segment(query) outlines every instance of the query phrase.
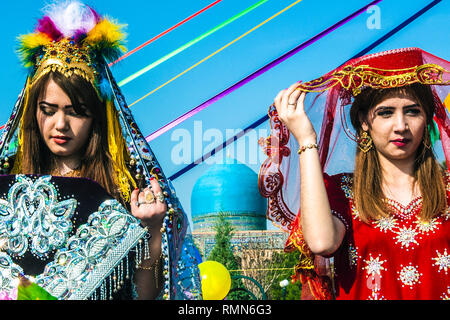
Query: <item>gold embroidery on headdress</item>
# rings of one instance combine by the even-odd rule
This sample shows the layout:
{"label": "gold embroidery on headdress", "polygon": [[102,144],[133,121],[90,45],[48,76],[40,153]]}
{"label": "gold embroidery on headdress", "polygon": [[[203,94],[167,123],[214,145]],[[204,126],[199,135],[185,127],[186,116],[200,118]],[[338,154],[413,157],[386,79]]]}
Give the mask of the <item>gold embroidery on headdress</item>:
{"label": "gold embroidery on headdress", "polygon": [[446,73],[450,73],[450,71],[445,69],[438,65],[434,64],[425,64],[403,69],[380,69],[371,67],[367,65],[354,66],[348,65],[338,71],[336,71],[328,77],[322,77],[303,83],[299,86],[303,91],[310,92],[321,92],[331,88],[339,84],[344,90],[351,90],[353,96],[358,95],[363,87],[367,86],[378,89],[382,89],[405,86],[417,82],[428,85],[445,85],[450,84],[450,81],[444,81],[443,76]]}
{"label": "gold embroidery on headdress", "polygon": [[73,40],[63,39],[57,42],[52,42],[43,48],[45,54],[37,60],[37,70],[32,78],[31,85],[32,85],[39,79],[46,74],[52,71],[57,71],[69,78],[73,74],[79,75],[91,84],[95,89],[95,79],[97,72],[92,65],[90,54],[90,46],[86,44],[76,45]]}

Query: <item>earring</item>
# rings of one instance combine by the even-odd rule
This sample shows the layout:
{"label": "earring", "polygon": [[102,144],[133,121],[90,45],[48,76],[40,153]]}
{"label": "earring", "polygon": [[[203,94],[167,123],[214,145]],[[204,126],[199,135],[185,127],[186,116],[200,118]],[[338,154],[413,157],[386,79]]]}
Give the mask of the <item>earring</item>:
{"label": "earring", "polygon": [[373,147],[373,143],[372,139],[365,130],[362,134],[358,139],[358,145],[359,149],[365,153],[367,153]]}

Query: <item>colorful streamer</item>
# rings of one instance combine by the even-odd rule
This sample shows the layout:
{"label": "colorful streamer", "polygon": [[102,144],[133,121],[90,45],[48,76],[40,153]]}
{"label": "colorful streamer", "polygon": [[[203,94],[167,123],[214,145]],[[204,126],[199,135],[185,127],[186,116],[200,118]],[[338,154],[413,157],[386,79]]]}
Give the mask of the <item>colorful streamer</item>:
{"label": "colorful streamer", "polygon": [[277,13],[248,31],[229,43],[224,46],[203,59],[198,62],[181,73],[171,79],[150,92],[145,95],[128,106],[130,107],[152,94],[181,76],[199,65],[209,59],[229,46],[247,35],[260,27],[285,11],[289,9],[293,6],[302,1],[303,0],[298,0],[293,3],[287,7]]}
{"label": "colorful streamer", "polygon": [[139,46],[132,50],[128,52],[113,62],[108,65],[110,67],[120,61],[124,59],[143,48],[173,30],[187,22],[200,14],[214,6],[224,0],[216,0],[216,1],[207,6],[188,17],[166,30],[154,37]]}
{"label": "colorful streamer", "polygon": [[269,119],[269,115],[265,115],[265,116],[259,119],[232,137],[228,139],[220,145],[215,148],[195,161],[181,169],[168,178],[172,181],[193,168],[198,164],[202,163],[204,161],[214,155],[218,152],[225,148],[229,145],[233,143],[238,139],[245,135],[248,131],[253,129],[257,127]]}
{"label": "colorful streamer", "polygon": [[[168,179],[172,181],[179,177],[218,152],[241,137],[245,135],[247,131],[254,129],[269,119],[269,117],[267,114],[262,117],[247,127],[236,135],[230,138],[225,142],[185,167],[173,174]],[[425,7],[420,10],[412,16],[407,19],[399,25],[381,37],[352,57],[349,60],[362,56],[366,54],[374,48],[383,42],[388,39],[429,10],[437,4],[443,0],[436,0],[431,3]],[[284,57],[284,55],[279,58],[273,61],[276,61]],[[286,55],[295,50],[295,48],[286,54]],[[449,99],[450,95],[445,99],[445,100]],[[307,42],[315,38],[314,37],[307,41]],[[342,21],[346,20],[349,16]],[[302,47],[301,45],[296,48]],[[229,87],[233,88],[234,86]],[[262,70],[263,68],[259,69]]]}
{"label": "colorful streamer", "polygon": [[210,30],[196,38],[190,41],[179,48],[164,56],[152,63],[133,74],[122,80],[117,84],[121,87],[135,79],[154,68],[160,64],[176,55],[219,30],[232,22],[236,20],[255,9],[261,5],[267,2],[269,0],[260,0],[258,2],[232,17]]}
{"label": "colorful streamer", "polygon": [[[299,52],[349,21],[366,10],[370,6],[380,2],[383,0],[375,0],[333,25],[285,54],[266,65],[250,75],[231,86],[212,98],[189,111],[157,130],[145,138],[148,142],[152,140],[186,120],[217,101],[223,98],[252,80]],[[151,92],[137,101],[130,105],[130,107],[166,84],[166,83]],[[203,60],[189,69],[187,69],[184,73],[204,61]],[[292,6],[300,1],[297,1],[289,6]],[[283,11],[281,11],[275,15],[277,15]],[[268,20],[274,17],[274,16],[268,19]],[[183,74],[183,73],[177,76],[177,77]],[[282,10],[288,9],[286,8]]]}

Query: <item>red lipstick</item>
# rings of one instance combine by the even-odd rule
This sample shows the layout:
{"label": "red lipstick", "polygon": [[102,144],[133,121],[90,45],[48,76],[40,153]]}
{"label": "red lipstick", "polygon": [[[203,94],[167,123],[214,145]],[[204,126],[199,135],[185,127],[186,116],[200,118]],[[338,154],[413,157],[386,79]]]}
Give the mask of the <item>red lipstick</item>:
{"label": "red lipstick", "polygon": [[399,147],[403,147],[407,145],[408,144],[410,140],[408,139],[394,139],[396,140],[391,140],[391,142],[395,145]]}
{"label": "red lipstick", "polygon": [[52,138],[55,143],[61,145],[62,145],[70,141],[71,139],[70,137],[64,136],[53,136]]}

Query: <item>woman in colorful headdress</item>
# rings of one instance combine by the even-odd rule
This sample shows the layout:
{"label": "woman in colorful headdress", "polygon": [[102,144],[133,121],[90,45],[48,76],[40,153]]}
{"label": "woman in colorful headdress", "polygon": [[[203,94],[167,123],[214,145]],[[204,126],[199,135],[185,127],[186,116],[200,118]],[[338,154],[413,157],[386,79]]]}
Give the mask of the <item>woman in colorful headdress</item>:
{"label": "woman in colorful headdress", "polygon": [[0,239],[3,245],[0,251],[0,286],[0,292],[12,292],[22,276],[32,280],[58,299],[154,299],[201,299],[200,282],[196,249],[188,232],[186,216],[169,182],[136,124],[107,64],[118,58],[124,49],[122,27],[111,20],[99,15],[91,8],[76,1],[70,1],[48,6],[44,17],[38,21],[35,32],[20,37],[19,54],[29,73],[24,87],[1,138],[0,151],[2,170],[6,175],[0,176],[2,192],[0,199]]}
{"label": "woman in colorful headdress", "polygon": [[[294,84],[278,94],[270,110],[272,134],[266,141],[265,151],[269,157],[261,167],[259,184],[262,194],[269,198],[268,218],[289,233],[285,252],[299,250],[301,254],[293,279],[302,281],[302,299],[448,299],[450,295],[450,220],[448,205],[450,193],[450,179],[447,169],[450,159],[450,125],[445,104],[449,107],[450,63],[417,48],[406,48],[373,54],[351,60],[340,67],[315,80]],[[321,126],[313,125],[322,117]],[[318,141],[316,131],[320,132]]]}

